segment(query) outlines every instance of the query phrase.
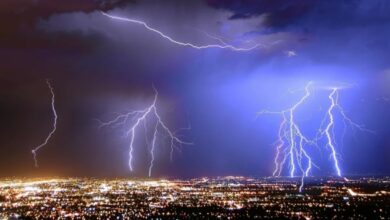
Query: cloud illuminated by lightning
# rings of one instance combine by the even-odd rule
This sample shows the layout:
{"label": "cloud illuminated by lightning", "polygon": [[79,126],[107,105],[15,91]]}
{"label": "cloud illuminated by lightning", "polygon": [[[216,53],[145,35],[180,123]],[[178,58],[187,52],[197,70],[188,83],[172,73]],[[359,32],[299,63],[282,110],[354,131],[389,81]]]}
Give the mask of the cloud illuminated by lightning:
{"label": "cloud illuminated by lightning", "polygon": [[[126,134],[130,137],[129,150],[129,159],[128,164],[130,171],[134,171],[133,164],[133,157],[135,145],[135,140],[137,136],[138,130],[144,125],[146,135],[147,131],[147,120],[154,123],[153,130],[153,137],[151,141],[150,152],[150,156],[151,158],[149,167],[148,172],[149,177],[151,177],[154,164],[155,156],[155,151],[156,149],[158,136],[160,132],[164,132],[169,140],[170,146],[170,159],[172,160],[173,153],[174,149],[180,146],[185,145],[191,145],[192,143],[184,141],[177,137],[175,133],[169,129],[159,114],[157,109],[158,91],[154,88],[155,93],[154,98],[152,104],[143,110],[131,111],[124,114],[121,114],[112,120],[107,122],[101,122],[100,128],[110,126],[116,126],[120,125],[124,126],[130,124],[130,128],[127,128]],[[149,142],[146,140],[147,144]]]}
{"label": "cloud illuminated by lightning", "polygon": [[314,162],[307,148],[314,147],[320,148],[320,140],[325,139],[325,145],[330,151],[330,155],[336,175],[340,177],[342,176],[339,159],[339,156],[337,152],[334,131],[336,120],[336,111],[343,122],[362,131],[371,131],[352,121],[346,114],[339,102],[339,88],[335,87],[330,89],[330,92],[328,98],[330,104],[322,121],[320,127],[317,131],[317,135],[313,138],[308,138],[302,133],[300,125],[297,122],[295,116],[296,112],[307,100],[311,96],[313,83],[309,82],[306,86],[304,95],[291,107],[281,111],[262,111],[257,114],[277,114],[282,117],[282,121],[279,126],[278,137],[276,144],[276,154],[274,160],[275,168],[273,172],[273,176],[281,176],[286,162],[288,163],[289,173],[289,177],[295,177],[298,172],[301,178],[301,183],[299,187],[300,193],[303,189],[304,183],[304,177],[309,176],[313,166],[318,167]]}
{"label": "cloud illuminated by lightning", "polygon": [[35,165],[35,167],[38,167],[38,163],[37,154],[38,150],[47,145],[49,141],[55,132],[57,128],[57,122],[58,116],[55,107],[55,95],[54,90],[49,80],[46,80],[46,82],[50,90],[51,94],[51,107],[53,114],[53,122],[52,129],[47,136],[43,143],[33,149],[32,152]]}
{"label": "cloud illuminated by lightning", "polygon": [[297,55],[296,51],[292,50],[287,50],[289,51],[285,51],[286,56],[288,57],[292,57],[297,56]]}
{"label": "cloud illuminated by lightning", "polygon": [[237,47],[227,43],[221,39],[207,34],[209,37],[220,42],[222,44],[214,44],[198,45],[193,43],[176,40],[164,33],[157,29],[150,26],[146,23],[142,21],[134,19],[112,15],[108,14],[104,12],[101,12],[101,14],[107,17],[112,19],[131,23],[136,24],[143,26],[146,30],[150,31],[171,42],[177,45],[182,46],[190,47],[194,49],[207,49],[211,48],[228,49],[234,51],[251,51],[257,49],[266,47],[266,45],[262,44],[254,44],[253,46],[245,47]]}

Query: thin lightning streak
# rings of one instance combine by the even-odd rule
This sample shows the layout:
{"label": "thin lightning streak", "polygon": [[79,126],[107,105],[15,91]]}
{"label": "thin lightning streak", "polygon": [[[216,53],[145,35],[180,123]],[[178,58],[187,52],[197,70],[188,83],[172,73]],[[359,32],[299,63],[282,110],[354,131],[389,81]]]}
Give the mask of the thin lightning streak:
{"label": "thin lightning streak", "polygon": [[125,125],[129,122],[133,123],[126,133],[130,137],[129,152],[129,159],[128,164],[130,171],[134,170],[133,164],[135,143],[137,129],[143,126],[146,133],[148,129],[146,125],[147,119],[151,118],[155,120],[155,124],[153,132],[153,136],[151,145],[150,152],[151,159],[149,167],[148,172],[149,177],[151,177],[155,159],[155,151],[157,143],[157,139],[159,132],[165,132],[170,139],[171,157],[174,149],[179,145],[191,145],[192,143],[187,142],[183,141],[175,135],[175,133],[171,131],[163,121],[157,110],[158,91],[154,87],[155,95],[152,104],[146,108],[142,110],[132,111],[118,116],[112,120],[107,122],[103,122],[100,124],[100,128],[110,126]]}
{"label": "thin lightning streak", "polygon": [[280,176],[287,160],[289,163],[289,176],[294,178],[298,169],[300,172],[301,183],[299,187],[299,192],[302,192],[304,184],[304,178],[308,177],[313,166],[319,168],[313,161],[309,153],[305,147],[308,145],[319,147],[319,140],[326,139],[325,147],[330,148],[330,156],[332,159],[337,176],[341,177],[342,173],[340,167],[335,138],[336,110],[341,118],[344,124],[348,124],[352,127],[363,131],[374,132],[365,128],[365,127],[354,122],[348,117],[339,102],[339,88],[332,88],[328,96],[330,103],[325,115],[320,124],[317,134],[314,139],[310,139],[303,135],[299,126],[295,120],[295,115],[296,111],[311,95],[310,90],[311,82],[305,88],[305,95],[299,100],[292,107],[282,111],[277,112],[273,111],[262,111],[257,114],[277,114],[282,116],[282,121],[279,126],[278,137],[276,144],[276,154],[274,160],[275,168],[273,172],[273,176]]}
{"label": "thin lightning streak", "polygon": [[332,136],[330,133],[330,129],[333,128],[334,122],[334,117],[332,113],[337,104],[334,96],[337,95],[337,88],[333,88],[332,91],[328,97],[330,99],[331,103],[331,104],[327,112],[327,113],[329,117],[329,122],[327,126],[326,127],[325,132],[327,139],[327,144],[330,148],[331,150],[332,160],[333,158],[335,168],[338,176],[340,177],[341,175],[341,171],[339,166],[339,162],[337,156],[337,155],[333,141]]}
{"label": "thin lightning streak", "polygon": [[285,118],[283,113],[283,120],[279,127],[278,138],[277,145],[276,150],[277,148],[277,152],[274,160],[275,168],[274,173],[273,171],[273,176],[275,176],[277,172],[279,177],[282,169],[280,168],[278,168],[284,164],[279,164],[278,160],[279,156],[281,153],[281,149],[285,144],[285,142],[283,136],[285,136],[284,131],[284,127],[287,122],[286,116]]}
{"label": "thin lightning streak", "polygon": [[156,144],[157,134],[158,123],[156,123],[156,124],[153,137],[151,151],[150,149],[151,157],[149,169],[149,173],[148,171],[149,177],[151,177],[152,171],[154,164],[155,157],[154,152]]}
{"label": "thin lightning streak", "polygon": [[[118,16],[111,15],[104,12],[101,12],[101,14],[109,18],[136,24],[141,25],[146,29],[157,34],[161,37],[177,45],[190,47],[194,49],[207,49],[211,48],[228,49],[235,51],[251,51],[256,49],[265,47],[265,45],[263,44],[256,44],[250,47],[238,47],[228,44],[225,42],[221,43],[223,44],[217,44],[197,45],[192,43],[184,42],[183,42],[176,40],[162,32],[150,26],[146,23],[142,21]],[[216,37],[212,37],[212,38],[217,39]],[[220,40],[219,37],[218,40]]]}
{"label": "thin lightning streak", "polygon": [[55,107],[55,95],[54,90],[49,80],[46,80],[46,82],[50,90],[51,94],[51,106],[54,118],[53,123],[52,129],[46,138],[43,143],[33,149],[32,151],[35,167],[38,167],[38,163],[37,154],[38,150],[45,146],[51,138],[52,136],[55,132],[57,128],[57,122],[58,116]]}
{"label": "thin lightning streak", "polygon": [[224,40],[221,38],[210,34],[204,31],[200,30],[197,31],[199,31],[208,37],[215,40],[219,42],[223,45],[225,46],[229,44]]}

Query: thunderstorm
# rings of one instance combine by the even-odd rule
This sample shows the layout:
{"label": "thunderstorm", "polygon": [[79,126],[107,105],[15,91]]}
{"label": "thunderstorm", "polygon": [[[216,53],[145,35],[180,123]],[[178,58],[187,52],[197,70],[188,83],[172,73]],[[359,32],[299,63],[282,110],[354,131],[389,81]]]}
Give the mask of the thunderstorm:
{"label": "thunderstorm", "polygon": [[[135,145],[135,141],[137,136],[137,130],[141,129],[143,125],[145,129],[145,133],[147,133],[147,125],[149,119],[149,123],[153,123],[152,130],[153,136],[151,141],[150,152],[150,164],[148,170],[148,176],[151,177],[152,175],[152,170],[154,166],[156,145],[157,145],[157,141],[160,131],[164,132],[167,136],[169,140],[170,145],[170,159],[173,160],[173,153],[175,149],[183,145],[192,145],[192,143],[181,140],[180,138],[176,136],[176,132],[170,130],[159,114],[157,108],[158,95],[158,91],[153,87],[155,93],[153,101],[150,106],[146,107],[145,109],[127,112],[127,113],[118,115],[117,117],[110,121],[106,122],[100,122],[99,128],[110,126],[126,125],[130,123],[130,125],[125,134],[130,137],[129,150],[129,157],[128,164],[130,171],[134,171],[133,162],[133,157]],[[148,140],[146,140],[146,141],[148,145]]]}
{"label": "thunderstorm", "polygon": [[186,0],[0,0],[0,219],[221,219],[390,219],[390,0]]}
{"label": "thunderstorm", "polygon": [[289,177],[293,178],[298,175],[301,179],[301,183],[299,187],[299,192],[302,192],[304,185],[304,178],[309,176],[313,167],[318,167],[310,154],[308,148],[313,147],[320,148],[320,141],[325,139],[324,147],[330,151],[330,156],[334,169],[335,175],[342,178],[342,172],[340,166],[340,155],[337,150],[334,130],[337,119],[335,115],[337,111],[339,113],[341,122],[345,125],[347,124],[362,131],[373,132],[362,125],[356,123],[347,116],[343,108],[339,103],[339,93],[341,88],[336,87],[326,88],[324,89],[329,92],[328,98],[329,106],[322,120],[314,138],[307,137],[302,131],[302,126],[298,124],[296,117],[296,113],[311,96],[314,85],[313,82],[309,82],[304,89],[305,93],[292,107],[279,111],[273,111],[265,110],[258,112],[259,115],[266,114],[276,114],[281,116],[283,121],[279,124],[278,137],[275,145],[276,151],[274,159],[275,168],[272,174],[275,177],[280,177],[285,167],[289,168]]}

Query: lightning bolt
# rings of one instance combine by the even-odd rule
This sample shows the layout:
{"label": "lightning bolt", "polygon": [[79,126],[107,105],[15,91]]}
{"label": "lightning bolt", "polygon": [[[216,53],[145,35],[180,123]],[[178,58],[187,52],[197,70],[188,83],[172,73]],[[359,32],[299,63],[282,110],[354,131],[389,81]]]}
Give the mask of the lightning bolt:
{"label": "lightning bolt", "polygon": [[[338,176],[341,177],[341,171],[339,166],[339,162],[337,158],[337,154],[335,149],[334,142],[332,136],[331,132],[330,134],[330,130],[334,125],[334,116],[332,113],[336,106],[338,106],[337,102],[338,98],[338,90],[337,88],[333,88],[332,91],[328,97],[330,99],[331,103],[331,104],[327,112],[329,120],[329,122],[326,127],[325,130],[325,132],[327,140],[327,145],[331,150],[331,155],[334,162],[334,166],[336,170]],[[335,96],[336,94],[336,98]]]}
{"label": "lightning bolt", "polygon": [[49,141],[55,132],[57,128],[57,122],[58,116],[55,107],[55,95],[54,90],[49,80],[46,80],[46,82],[50,90],[51,94],[51,107],[53,114],[54,119],[53,120],[52,130],[50,132],[47,136],[43,143],[33,149],[32,152],[35,165],[35,167],[39,167],[38,166],[37,152],[43,147],[48,144]]}
{"label": "lightning bolt", "polygon": [[257,49],[266,47],[266,45],[262,44],[256,44],[252,46],[248,47],[238,47],[228,44],[219,38],[213,36],[207,35],[213,39],[217,40],[222,44],[213,44],[201,45],[197,45],[193,43],[179,41],[174,39],[166,34],[157,29],[152,27],[145,22],[139,20],[123,17],[111,15],[101,11],[101,14],[107,17],[112,19],[131,23],[136,24],[143,26],[146,30],[150,31],[171,42],[177,45],[182,46],[191,47],[191,48],[200,50],[201,49],[217,48],[222,49],[229,49],[233,51],[251,51]]}
{"label": "lightning bolt", "polygon": [[319,141],[325,138],[326,142],[325,147],[330,148],[330,156],[333,162],[334,168],[337,176],[341,177],[342,173],[340,167],[339,156],[336,150],[336,144],[334,132],[335,126],[335,114],[337,109],[344,123],[347,123],[353,127],[363,131],[373,132],[365,128],[365,127],[354,122],[348,117],[339,102],[339,88],[331,88],[328,97],[330,104],[323,119],[315,137],[311,139],[307,137],[302,133],[301,129],[294,116],[296,112],[307,100],[311,95],[312,82],[310,82],[306,85],[304,95],[291,107],[281,111],[269,111],[267,110],[259,112],[258,114],[276,114],[282,116],[282,121],[279,126],[278,133],[278,138],[275,145],[276,147],[276,154],[274,160],[275,168],[273,172],[273,176],[280,177],[286,162],[288,162],[289,172],[289,177],[295,177],[298,170],[300,175],[301,181],[299,188],[299,192],[302,192],[304,185],[304,178],[310,175],[311,169],[314,167],[318,167],[313,161],[307,149],[308,147],[313,146],[319,148]]}
{"label": "lightning bolt", "polygon": [[328,123],[325,127],[325,129],[320,128],[320,132],[321,136],[325,135],[327,141],[326,144],[330,149],[331,153],[331,158],[332,158],[337,176],[341,177],[342,173],[340,167],[338,158],[339,156],[336,150],[335,141],[334,129],[335,125],[335,116],[336,110],[343,120],[344,124],[348,124],[352,127],[364,132],[375,133],[374,131],[364,128],[366,126],[355,123],[352,119],[348,117],[343,108],[339,103],[339,88],[335,87],[330,89],[331,91],[328,97],[330,101],[330,105],[327,111],[326,118],[323,120],[325,121],[327,117]]}
{"label": "lightning bolt", "polygon": [[[276,155],[274,159],[275,167],[273,172],[273,176],[280,176],[283,170],[284,165],[287,160],[289,161],[289,165],[290,171],[289,173],[290,177],[294,177],[296,172],[297,166],[301,173],[301,184],[299,189],[301,192],[303,185],[303,177],[308,176],[313,164],[312,160],[306,150],[306,146],[312,144],[316,144],[312,141],[305,137],[295,119],[294,115],[297,109],[309,98],[311,94],[310,87],[312,83],[310,81],[305,88],[305,93],[303,97],[291,107],[287,109],[280,111],[276,112],[270,111],[262,111],[257,114],[278,114],[282,116],[282,121],[279,127],[278,138],[276,149]],[[286,147],[286,141],[288,144]]]}
{"label": "lightning bolt", "polygon": [[150,106],[142,110],[133,111],[123,114],[118,115],[117,117],[110,121],[106,122],[101,122],[100,127],[124,125],[128,124],[130,122],[131,125],[128,129],[126,133],[130,138],[129,151],[129,159],[128,164],[130,171],[134,171],[133,162],[133,157],[135,145],[135,141],[137,132],[143,123],[145,131],[146,132],[148,131],[147,126],[147,119],[150,118],[155,124],[153,130],[153,137],[151,142],[150,153],[151,158],[149,167],[148,172],[148,176],[151,177],[154,165],[155,155],[155,150],[157,146],[157,140],[160,132],[164,132],[169,140],[171,152],[170,157],[172,161],[172,156],[174,149],[180,146],[185,145],[191,145],[192,143],[181,140],[180,138],[176,136],[175,132],[171,131],[168,127],[164,122],[159,114],[157,109],[158,91],[153,87],[155,93],[153,101]]}

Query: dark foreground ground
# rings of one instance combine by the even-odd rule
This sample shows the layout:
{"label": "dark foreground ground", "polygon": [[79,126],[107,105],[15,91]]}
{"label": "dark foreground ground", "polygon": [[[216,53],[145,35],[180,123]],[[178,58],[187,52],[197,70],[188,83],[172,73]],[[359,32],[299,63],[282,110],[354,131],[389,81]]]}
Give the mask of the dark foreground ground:
{"label": "dark foreground ground", "polygon": [[143,180],[121,179],[104,180],[100,179],[50,179],[38,180],[4,179],[0,181],[0,218],[43,219],[179,219],[283,219],[390,219],[390,177],[364,177],[345,179],[325,178],[307,179],[302,193],[298,193],[299,180],[278,178],[274,179],[264,178],[260,179],[239,177],[210,178],[187,180]]}

